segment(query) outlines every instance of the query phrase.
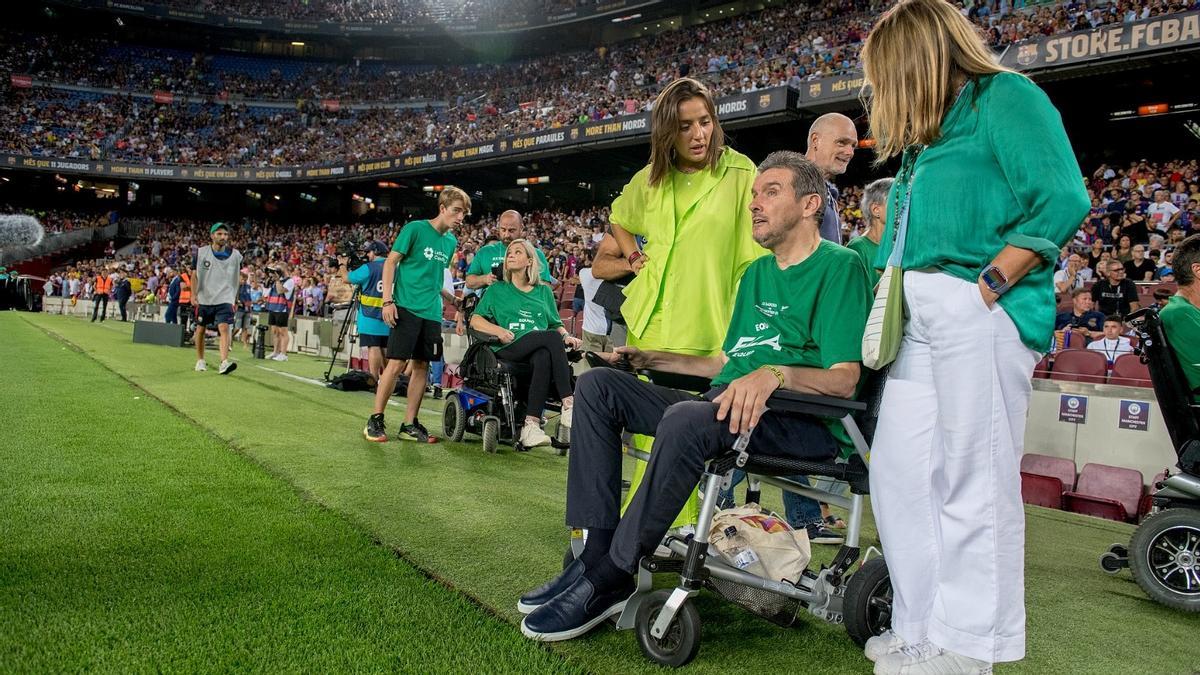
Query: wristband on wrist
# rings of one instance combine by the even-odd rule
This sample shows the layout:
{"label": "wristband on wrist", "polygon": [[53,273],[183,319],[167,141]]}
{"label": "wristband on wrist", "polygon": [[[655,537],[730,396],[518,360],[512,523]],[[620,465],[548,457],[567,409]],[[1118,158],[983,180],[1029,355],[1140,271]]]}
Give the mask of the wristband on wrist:
{"label": "wristband on wrist", "polygon": [[629,255],[627,259],[630,265],[632,265],[639,259],[643,256],[642,251],[635,251]]}
{"label": "wristband on wrist", "polygon": [[389,306],[393,306],[395,305],[394,301],[390,300],[388,300],[383,302],[383,306],[385,307]]}
{"label": "wristband on wrist", "polygon": [[785,377],[782,371],[776,367],[771,365],[762,365],[760,369],[769,371],[778,381],[780,388],[783,388],[785,384]]}

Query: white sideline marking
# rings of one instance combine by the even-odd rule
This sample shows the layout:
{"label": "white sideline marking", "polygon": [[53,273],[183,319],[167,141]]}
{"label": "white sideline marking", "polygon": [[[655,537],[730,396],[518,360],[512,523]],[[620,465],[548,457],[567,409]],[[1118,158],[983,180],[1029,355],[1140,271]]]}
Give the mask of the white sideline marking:
{"label": "white sideline marking", "polygon": [[[322,381],[297,375],[290,373],[259,365],[256,365],[256,368],[283,376],[294,380],[309,383],[326,389],[326,383]],[[395,401],[389,399],[387,405],[400,407],[402,405]]]}

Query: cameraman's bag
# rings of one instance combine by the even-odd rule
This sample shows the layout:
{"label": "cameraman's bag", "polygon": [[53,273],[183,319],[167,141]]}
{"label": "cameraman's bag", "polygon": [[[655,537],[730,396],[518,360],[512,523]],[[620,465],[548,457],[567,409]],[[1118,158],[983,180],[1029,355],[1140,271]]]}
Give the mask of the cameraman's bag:
{"label": "cameraman's bag", "polygon": [[767,578],[776,581],[798,582],[811,559],[811,548],[806,529],[795,530],[780,516],[764,511],[755,503],[749,503],[741,507],[720,510],[714,515],[708,541],[723,557],[734,548],[734,543],[723,533],[732,525],[753,551]]}
{"label": "cameraman's bag", "polygon": [[376,379],[368,372],[357,370],[351,370],[336,377],[325,386],[342,391],[374,391],[376,387]]}

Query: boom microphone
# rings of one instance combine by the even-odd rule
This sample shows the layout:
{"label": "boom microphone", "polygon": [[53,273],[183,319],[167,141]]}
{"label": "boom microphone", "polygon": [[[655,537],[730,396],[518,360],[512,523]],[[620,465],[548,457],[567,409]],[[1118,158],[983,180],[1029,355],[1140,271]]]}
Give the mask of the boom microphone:
{"label": "boom microphone", "polygon": [[35,246],[40,243],[45,233],[43,227],[37,219],[29,215],[6,214],[0,216],[0,250],[12,247],[18,247]]}

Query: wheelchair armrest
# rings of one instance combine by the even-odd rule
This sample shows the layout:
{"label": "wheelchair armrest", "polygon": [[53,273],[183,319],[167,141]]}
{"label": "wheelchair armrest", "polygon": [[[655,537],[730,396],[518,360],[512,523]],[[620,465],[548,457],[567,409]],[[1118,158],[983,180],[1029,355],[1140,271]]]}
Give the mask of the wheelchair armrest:
{"label": "wheelchair armrest", "polygon": [[477,331],[477,330],[468,328],[467,331],[468,336],[475,342],[486,344],[498,344],[500,341],[498,337]]}
{"label": "wheelchair armrest", "polygon": [[772,411],[796,414],[806,414],[824,417],[841,418],[848,414],[867,410],[867,404],[859,401],[819,395],[797,393],[778,389],[767,401],[767,408]]}

